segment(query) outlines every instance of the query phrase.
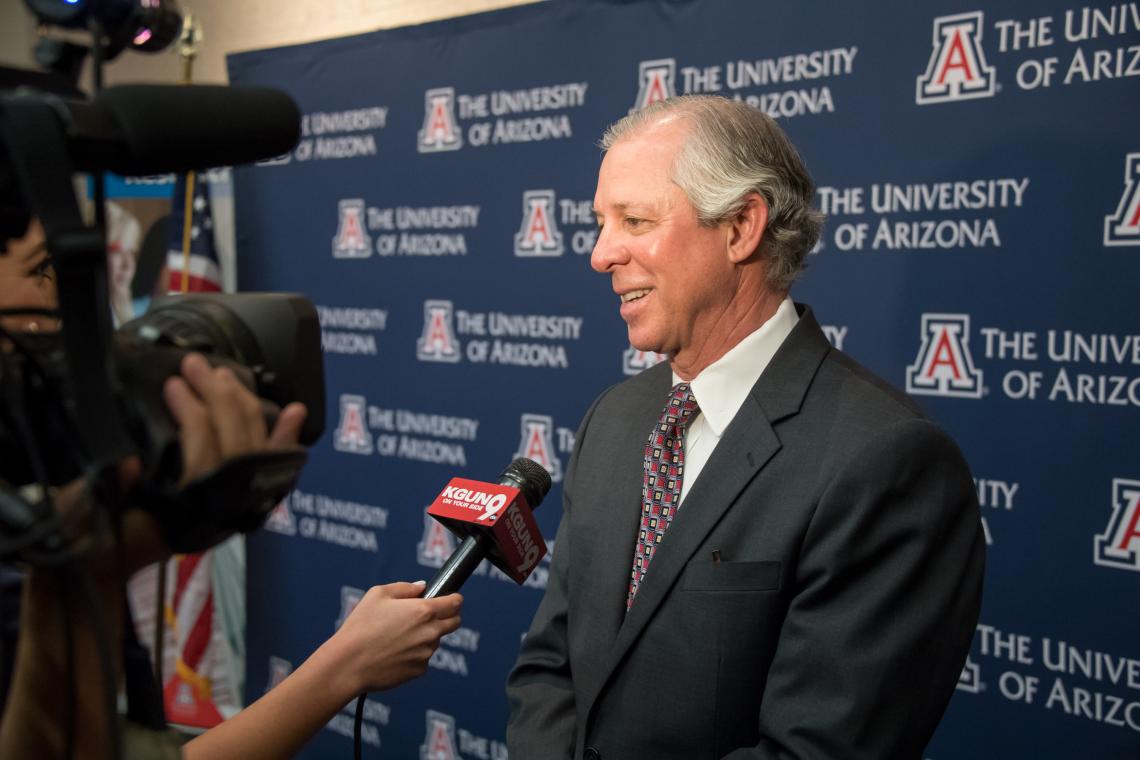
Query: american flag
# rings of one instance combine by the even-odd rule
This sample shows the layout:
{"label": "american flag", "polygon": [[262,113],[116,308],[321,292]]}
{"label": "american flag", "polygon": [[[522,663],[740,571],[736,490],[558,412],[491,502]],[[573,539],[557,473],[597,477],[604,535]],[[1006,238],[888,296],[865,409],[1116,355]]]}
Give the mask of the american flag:
{"label": "american flag", "polygon": [[[223,721],[214,701],[213,684],[209,674],[218,655],[214,641],[215,609],[211,551],[199,554],[179,555],[173,559],[173,585],[165,608],[164,623],[173,633],[175,661],[174,673],[169,673],[164,684],[166,714],[173,723],[209,728]],[[178,175],[173,195],[167,263],[169,275],[168,290],[173,293],[221,291],[221,279],[209,198],[209,188],[203,177],[192,174]]]}
{"label": "american flag", "polygon": [[[177,178],[173,196],[167,263],[169,278],[168,291],[173,292],[221,292],[221,275],[215,242],[214,227],[210,206],[208,185],[202,176],[181,174]],[[192,182],[192,195],[188,204],[187,187]],[[189,237],[185,236],[187,220],[189,221]]]}

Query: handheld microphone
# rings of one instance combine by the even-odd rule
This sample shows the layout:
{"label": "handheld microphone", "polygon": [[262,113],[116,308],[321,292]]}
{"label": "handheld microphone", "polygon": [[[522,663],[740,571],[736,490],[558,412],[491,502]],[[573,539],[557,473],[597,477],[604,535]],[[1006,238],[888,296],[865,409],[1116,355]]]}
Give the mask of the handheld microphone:
{"label": "handheld microphone", "polygon": [[530,459],[517,458],[503,471],[496,484],[457,478],[452,479],[428,509],[428,513],[463,540],[434,577],[425,587],[422,598],[433,598],[451,593],[459,589],[484,558],[488,559],[520,585],[527,578],[548,550],[532,514],[551,488],[551,477],[543,467]]}
{"label": "handheld microphone", "polygon": [[[489,559],[520,585],[526,579],[548,550],[533,516],[533,512],[551,489],[550,474],[540,465],[532,460],[520,457],[511,462],[494,484],[454,477],[428,509],[428,513],[463,540],[421,594],[421,598],[434,598],[452,593],[459,589],[483,559]],[[361,732],[366,694],[361,694],[356,702],[354,722],[354,760],[362,760]]]}

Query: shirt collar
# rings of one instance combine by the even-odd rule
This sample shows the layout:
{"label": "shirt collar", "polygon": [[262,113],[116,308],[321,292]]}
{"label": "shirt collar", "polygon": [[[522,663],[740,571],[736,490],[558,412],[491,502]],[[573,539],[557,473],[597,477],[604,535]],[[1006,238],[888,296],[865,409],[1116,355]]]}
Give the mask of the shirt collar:
{"label": "shirt collar", "polygon": [[[721,357],[693,378],[690,384],[702,415],[718,438],[743,405],[744,401],[780,346],[792,330],[799,318],[791,298],[785,298],[774,315]],[[674,372],[673,385],[683,381]]]}

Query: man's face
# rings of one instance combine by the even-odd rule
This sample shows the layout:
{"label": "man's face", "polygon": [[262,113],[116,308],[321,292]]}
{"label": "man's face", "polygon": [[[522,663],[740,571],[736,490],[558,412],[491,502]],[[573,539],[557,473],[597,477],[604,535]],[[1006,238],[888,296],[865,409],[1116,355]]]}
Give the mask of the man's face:
{"label": "man's face", "polygon": [[[6,240],[5,253],[0,256],[0,308],[36,307],[53,310],[58,304],[55,276],[47,249],[43,230],[38,220],[33,219],[24,237]],[[3,317],[3,323],[6,328],[18,330],[56,329],[58,323],[45,317],[20,317]]]}
{"label": "man's face", "polygon": [[637,349],[669,354],[679,363],[699,353],[703,343],[716,338],[725,328],[725,312],[739,286],[728,253],[729,225],[708,228],[699,224],[695,210],[683,192],[669,177],[670,168],[686,135],[685,124],[674,119],[659,123],[612,146],[601,165],[594,205],[600,229],[590,263],[597,272],[611,274],[613,291],[621,298],[620,314],[627,325],[630,343]]}

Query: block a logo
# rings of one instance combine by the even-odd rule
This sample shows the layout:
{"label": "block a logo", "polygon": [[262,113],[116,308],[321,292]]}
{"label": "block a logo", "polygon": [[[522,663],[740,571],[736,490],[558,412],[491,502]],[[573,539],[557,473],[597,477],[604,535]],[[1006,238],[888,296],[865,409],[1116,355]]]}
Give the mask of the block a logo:
{"label": "block a logo", "polygon": [[675,59],[670,58],[639,62],[639,91],[634,106],[630,112],[632,113],[656,102],[676,96],[675,83],[675,72],[676,68]]}
{"label": "block a logo", "polygon": [[553,422],[551,416],[523,413],[521,419],[521,437],[519,450],[514,454],[515,458],[521,457],[530,459],[541,465],[550,474],[552,482],[559,482],[562,477],[560,460],[555,456],[552,438]]}
{"label": "block a logo", "polygon": [[366,230],[364,216],[365,205],[363,199],[345,199],[339,201],[339,211],[337,231],[332,241],[332,254],[334,258],[369,258],[372,254],[372,248],[371,239]]}
{"label": "block a logo", "polygon": [[642,351],[635,348],[631,345],[623,354],[623,373],[630,376],[635,375],[667,359],[667,355],[649,351]]}
{"label": "block a logo", "polygon": [[452,303],[446,300],[427,300],[424,304],[424,328],[421,336],[417,341],[417,358],[422,361],[458,362],[460,358],[460,346],[454,332],[452,317],[453,310]]}
{"label": "block a logo", "polygon": [[558,228],[554,211],[555,201],[555,190],[528,190],[523,193],[523,213],[521,226],[514,239],[514,253],[516,257],[554,257],[564,255],[563,237]]}
{"label": "block a logo", "polygon": [[1094,561],[1097,565],[1140,572],[1140,480],[1113,479],[1112,514],[1105,532],[1095,538]]}
{"label": "block a logo", "polygon": [[271,511],[263,526],[265,530],[285,535],[296,535],[297,531],[296,522],[294,517],[288,505],[288,496]]}
{"label": "block a logo", "polygon": [[341,452],[365,455],[370,455],[373,451],[373,441],[365,420],[365,413],[366,401],[363,396],[351,394],[340,394],[340,416],[337,428],[334,433],[334,449]]}
{"label": "block a logo", "polygon": [[277,686],[289,676],[293,670],[293,666],[290,661],[271,655],[268,660],[269,665],[268,674],[268,679],[265,691],[267,692]]}
{"label": "block a logo", "polygon": [[457,150],[463,146],[462,135],[455,118],[454,105],[455,95],[453,87],[430,89],[425,92],[425,114],[423,126],[417,135],[417,151],[421,153]]}
{"label": "block a logo", "polygon": [[1127,154],[1125,162],[1125,189],[1115,213],[1105,217],[1104,246],[1140,246],[1140,152]]}
{"label": "block a logo", "polygon": [[964,314],[923,314],[921,330],[922,343],[915,363],[907,368],[906,381],[906,391],[913,394],[970,398],[980,398],[982,394],[982,371],[975,369],[969,349],[969,316]]}
{"label": "block a logo", "polygon": [[980,670],[979,666],[968,658],[960,674],[956,689],[975,694],[982,692],[982,684],[980,680]]}
{"label": "block a logo", "polygon": [[993,96],[995,92],[994,69],[986,64],[981,44],[984,21],[982,11],[973,12],[935,18],[933,32],[933,50],[926,72],[917,79],[916,102],[921,105]]}
{"label": "block a logo", "polygon": [[428,709],[426,713],[426,725],[425,742],[420,748],[420,760],[461,760],[456,749],[455,740],[455,719],[451,716]]}
{"label": "block a logo", "polygon": [[422,539],[417,545],[417,560],[418,564],[439,569],[456,549],[456,540],[454,536],[449,530],[427,513],[429,507],[424,507],[424,531]]}
{"label": "block a logo", "polygon": [[349,586],[341,586],[341,605],[339,614],[335,622],[335,629],[339,629],[344,623],[361,600],[365,592],[361,589]]}

